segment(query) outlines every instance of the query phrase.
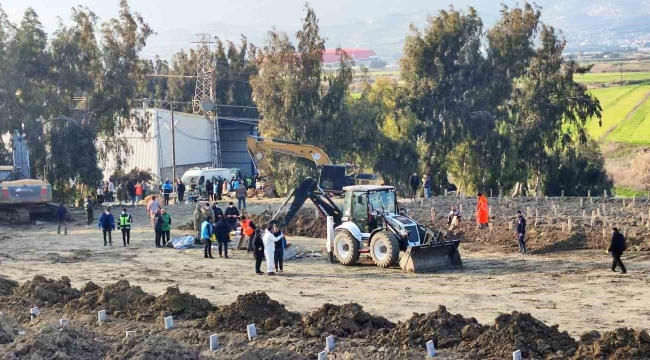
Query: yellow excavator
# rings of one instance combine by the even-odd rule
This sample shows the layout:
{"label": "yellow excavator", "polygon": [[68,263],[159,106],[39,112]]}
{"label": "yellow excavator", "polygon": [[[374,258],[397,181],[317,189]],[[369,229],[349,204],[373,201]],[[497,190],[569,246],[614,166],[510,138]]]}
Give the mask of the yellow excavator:
{"label": "yellow excavator", "polygon": [[383,181],[379,177],[373,174],[358,174],[359,166],[350,164],[340,165],[334,165],[328,155],[322,150],[314,146],[286,140],[253,136],[247,137],[247,146],[249,154],[258,172],[260,177],[264,179],[264,187],[272,187],[272,170],[267,157],[267,152],[274,152],[304,158],[313,161],[320,171],[319,185],[321,189],[329,193],[338,194],[343,194],[343,186],[358,185],[363,184],[367,185],[372,184],[378,185]]}
{"label": "yellow excavator", "polygon": [[26,224],[30,222],[30,216],[35,216],[54,217],[56,214],[57,205],[52,202],[52,190],[51,185],[41,180],[30,179],[29,154],[25,142],[16,130],[12,136],[13,166],[0,166],[0,220],[14,224]]}

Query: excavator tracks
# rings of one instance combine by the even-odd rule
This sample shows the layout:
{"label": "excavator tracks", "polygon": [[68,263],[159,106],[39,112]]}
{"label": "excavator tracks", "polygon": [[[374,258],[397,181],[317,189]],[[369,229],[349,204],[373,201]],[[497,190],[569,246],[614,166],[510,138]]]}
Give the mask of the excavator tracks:
{"label": "excavator tracks", "polygon": [[17,225],[28,224],[30,223],[30,214],[28,210],[23,208],[9,208],[7,209],[0,209],[0,217],[4,221],[13,224]]}

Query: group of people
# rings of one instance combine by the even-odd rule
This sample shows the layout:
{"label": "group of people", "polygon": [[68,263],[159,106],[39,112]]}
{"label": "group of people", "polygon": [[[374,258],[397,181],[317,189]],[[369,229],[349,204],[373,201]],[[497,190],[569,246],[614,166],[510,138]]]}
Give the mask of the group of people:
{"label": "group of people", "polygon": [[413,173],[410,177],[408,182],[411,190],[410,199],[413,200],[418,196],[418,191],[421,185],[424,192],[424,198],[431,198],[431,189],[432,183],[430,178],[428,175],[424,175],[421,181],[417,173]]}
{"label": "group of people", "polygon": [[105,207],[104,210],[98,219],[98,227],[103,233],[104,246],[108,245],[112,246],[112,233],[116,228],[122,232],[123,247],[130,245],[130,235],[131,225],[133,222],[132,216],[128,213],[126,208],[123,208],[117,222],[117,224],[109,206]]}

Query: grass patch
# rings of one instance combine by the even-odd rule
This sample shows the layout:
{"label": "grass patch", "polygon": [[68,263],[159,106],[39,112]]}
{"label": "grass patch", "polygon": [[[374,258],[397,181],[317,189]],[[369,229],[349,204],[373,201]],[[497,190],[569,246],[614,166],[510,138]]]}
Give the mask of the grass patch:
{"label": "grass patch", "polygon": [[628,118],[620,123],[606,138],[606,141],[635,144],[650,144],[650,99],[646,99],[644,103],[636,109],[636,111]]}
{"label": "grass patch", "polygon": [[599,139],[609,131],[614,128],[627,118],[630,113],[646,96],[650,91],[650,84],[625,86],[603,89],[598,89],[591,92],[601,101],[602,110],[602,126],[599,126],[598,119],[592,119],[587,122],[586,127],[589,134],[596,139]]}
{"label": "grass patch", "polygon": [[638,190],[631,189],[622,187],[615,187],[614,190],[614,195],[617,197],[630,198],[635,197],[639,198],[643,197],[644,198],[648,196],[648,191]]}
{"label": "grass patch", "polygon": [[573,77],[575,81],[581,83],[612,83],[630,81],[638,82],[639,81],[650,81],[650,72],[623,72],[621,77],[621,73],[611,72],[606,73],[595,73],[577,74]]}

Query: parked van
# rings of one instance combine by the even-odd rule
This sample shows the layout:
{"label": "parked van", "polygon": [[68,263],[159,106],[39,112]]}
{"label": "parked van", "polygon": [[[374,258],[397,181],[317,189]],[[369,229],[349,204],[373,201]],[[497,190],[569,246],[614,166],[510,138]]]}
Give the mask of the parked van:
{"label": "parked van", "polygon": [[227,181],[231,179],[230,173],[230,169],[226,168],[200,168],[193,168],[186,171],[181,178],[182,182],[186,185],[188,198],[191,197],[195,197],[200,198],[206,196],[205,182],[208,180],[213,181],[221,178]]}

